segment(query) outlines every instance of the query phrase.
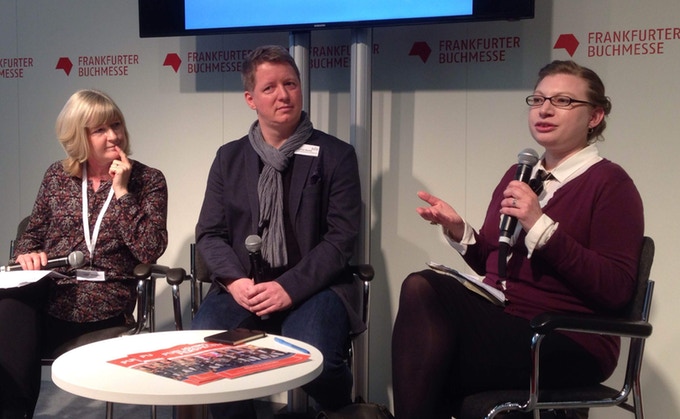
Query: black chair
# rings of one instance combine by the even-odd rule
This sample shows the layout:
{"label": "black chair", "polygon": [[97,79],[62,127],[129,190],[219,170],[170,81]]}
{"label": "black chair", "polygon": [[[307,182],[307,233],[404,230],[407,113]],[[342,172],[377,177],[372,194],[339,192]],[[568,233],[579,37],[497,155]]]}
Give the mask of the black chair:
{"label": "black chair", "polygon": [[[165,277],[168,283],[173,289],[173,298],[176,293],[179,299],[178,292],[174,291],[175,285],[182,282],[187,275],[183,268],[172,268],[157,264],[139,264],[133,269],[133,274],[137,281],[136,289],[137,297],[135,323],[127,325],[101,329],[81,335],[62,344],[51,353],[44,356],[41,360],[42,366],[51,366],[57,357],[70,350],[83,345],[107,339],[136,334],[155,331],[155,303],[156,283],[157,279]],[[25,217],[20,223],[17,230],[16,240],[20,237],[27,225],[29,217]],[[175,308],[174,317],[175,329],[182,330],[181,317]],[[106,415],[107,419],[113,418],[113,403],[106,402]],[[14,244],[14,239],[10,243],[10,251],[9,264],[13,264]],[[152,407],[151,417],[156,418],[155,408]]]}
{"label": "black chair", "polygon": [[[165,277],[170,285],[184,279],[186,273],[183,268],[171,268],[156,264],[138,264],[132,273],[137,280],[137,298],[135,322],[134,324],[103,329],[82,335],[60,346],[52,353],[41,360],[43,365],[50,365],[60,355],[73,348],[89,343],[109,338],[137,334],[144,331],[155,332],[155,301],[156,279]],[[29,217],[25,217],[18,225],[16,238],[10,242],[10,252],[8,264],[13,264],[14,244],[24,231],[28,223]],[[181,329],[181,319],[175,316],[175,327]]]}
{"label": "black chair", "polygon": [[[367,330],[362,333],[348,337],[348,346],[347,361],[351,369],[354,379],[354,385],[352,397],[354,401],[362,401],[367,399],[368,378],[368,335]],[[191,305],[192,319],[197,311],[203,299],[204,294],[203,285],[211,283],[210,274],[193,242],[190,246],[190,272],[189,276],[191,283]],[[356,286],[361,289],[358,300],[352,303],[360,309],[364,323],[368,326],[369,322],[370,298],[370,282],[375,277],[374,268],[369,264],[359,264],[357,265],[350,265],[350,269],[355,278]],[[307,394],[300,388],[289,391],[288,396],[288,407],[290,411],[299,412],[307,410]],[[181,317],[181,307],[179,301],[179,283],[173,284],[173,301],[176,301],[175,308],[175,317]]]}
{"label": "black chair", "polygon": [[[640,260],[638,268],[637,287],[632,300],[619,318],[606,318],[590,316],[545,313],[535,317],[530,323],[535,333],[531,343],[531,355],[533,362],[533,369],[528,381],[528,390],[511,390],[487,391],[469,396],[460,401],[454,409],[454,417],[458,419],[499,418],[519,418],[532,417],[536,419],[547,417],[587,418],[587,408],[617,406],[635,414],[636,419],[644,419],[640,378],[645,342],[652,332],[652,325],[648,322],[654,286],[654,281],[649,279],[654,255],[654,242],[650,237],[644,237]],[[620,388],[615,388],[602,384],[582,388],[552,389],[539,389],[540,344],[543,338],[548,334],[558,330],[566,330],[586,333],[612,335],[630,339],[625,375]],[[632,392],[632,403],[628,401]]]}

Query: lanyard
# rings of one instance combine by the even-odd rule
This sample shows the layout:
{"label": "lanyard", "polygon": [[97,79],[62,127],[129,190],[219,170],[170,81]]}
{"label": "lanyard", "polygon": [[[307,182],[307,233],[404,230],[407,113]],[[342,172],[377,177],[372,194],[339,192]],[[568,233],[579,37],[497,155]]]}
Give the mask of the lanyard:
{"label": "lanyard", "polygon": [[82,212],[83,226],[86,244],[90,255],[90,266],[94,258],[94,252],[103,217],[112,199],[114,193],[112,185],[107,198],[97,218],[92,235],[90,236],[89,220],[88,213],[87,175],[86,164],[82,164]]}

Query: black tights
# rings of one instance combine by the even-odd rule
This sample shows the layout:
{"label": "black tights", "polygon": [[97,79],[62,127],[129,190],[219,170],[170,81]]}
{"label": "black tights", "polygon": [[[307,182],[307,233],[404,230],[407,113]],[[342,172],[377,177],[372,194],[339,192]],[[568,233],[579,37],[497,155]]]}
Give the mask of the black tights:
{"label": "black tights", "polygon": [[126,320],[123,315],[99,322],[85,323],[66,322],[46,315],[44,311],[49,283],[41,281],[37,283],[13,290],[0,290],[0,418],[31,417],[39,395],[41,375],[41,356],[57,347],[62,343],[85,333],[109,327],[124,325]]}
{"label": "black tights", "polygon": [[[402,285],[398,312],[393,331],[392,343],[393,387],[396,419],[427,418],[451,418],[453,406],[460,398],[480,391],[496,389],[527,389],[530,368],[530,343],[532,334],[527,320],[506,314],[503,310],[468,290],[452,278],[428,270],[409,275]],[[541,379],[544,384],[557,387],[579,383],[595,383],[601,379],[598,366],[591,355],[567,337],[554,334],[544,339],[541,349]]]}

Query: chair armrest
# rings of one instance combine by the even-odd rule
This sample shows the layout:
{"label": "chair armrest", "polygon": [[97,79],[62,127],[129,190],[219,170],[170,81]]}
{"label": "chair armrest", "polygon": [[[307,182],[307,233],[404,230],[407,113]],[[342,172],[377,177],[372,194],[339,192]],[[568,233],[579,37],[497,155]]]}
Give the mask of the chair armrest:
{"label": "chair armrest", "polygon": [[369,264],[359,264],[357,265],[350,265],[350,271],[364,281],[371,281],[374,277],[375,274],[373,266]]}
{"label": "chair armrest", "polygon": [[155,264],[148,264],[142,263],[134,267],[133,273],[134,277],[138,279],[142,279],[149,278],[153,274],[165,276],[167,272],[170,268],[166,266]]}
{"label": "chair armrest", "polygon": [[652,326],[649,322],[643,321],[634,321],[623,319],[597,317],[589,315],[550,313],[542,313],[533,318],[530,322],[531,327],[535,333],[544,334],[544,335],[556,330],[563,330],[596,334],[614,335],[626,337],[641,338],[646,338],[650,336],[652,332]]}
{"label": "chair armrest", "polygon": [[187,274],[184,268],[171,268],[166,271],[166,279],[169,285],[181,285],[187,276]]}
{"label": "chair armrest", "polygon": [[138,281],[137,290],[138,294],[137,315],[137,325],[133,333],[140,333],[148,321],[149,329],[152,333],[155,329],[155,316],[153,311],[155,310],[155,279],[159,277],[165,277],[172,290],[174,319],[175,321],[175,327],[178,331],[182,329],[181,307],[179,292],[179,286],[187,276],[185,269],[181,268],[171,268],[163,265],[142,263],[134,267],[133,274]]}

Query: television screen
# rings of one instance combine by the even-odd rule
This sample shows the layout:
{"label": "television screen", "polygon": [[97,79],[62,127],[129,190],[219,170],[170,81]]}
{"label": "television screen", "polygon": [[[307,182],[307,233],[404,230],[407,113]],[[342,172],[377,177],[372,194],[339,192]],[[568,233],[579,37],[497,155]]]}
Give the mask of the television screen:
{"label": "television screen", "polygon": [[152,37],[231,33],[258,31],[288,31],[330,28],[364,27],[451,22],[455,21],[512,20],[533,18],[535,0],[371,0],[369,7],[364,0],[289,0],[284,2],[280,0],[259,0],[252,2],[225,0],[139,0],[140,37]]}

